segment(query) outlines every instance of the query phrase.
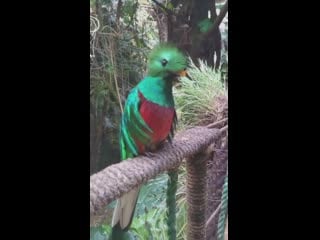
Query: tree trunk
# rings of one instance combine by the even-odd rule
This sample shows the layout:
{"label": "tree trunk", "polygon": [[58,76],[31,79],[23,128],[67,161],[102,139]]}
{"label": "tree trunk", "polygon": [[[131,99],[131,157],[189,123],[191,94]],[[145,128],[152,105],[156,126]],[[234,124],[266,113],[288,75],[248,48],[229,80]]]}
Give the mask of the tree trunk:
{"label": "tree trunk", "polygon": [[[172,0],[171,2],[175,10],[167,9],[164,5],[160,4],[155,0],[152,1],[156,3],[155,7],[156,11],[167,14],[167,20],[168,42],[172,42],[185,51],[196,63],[198,58],[205,60],[208,64],[216,69],[220,68],[221,54],[221,34],[218,26],[212,31],[210,28],[204,31],[199,26],[200,23],[208,18],[208,11],[211,10],[211,15],[210,20],[212,25],[214,21],[218,19],[219,17],[216,12],[215,1],[207,0],[189,0],[185,1],[179,0]],[[164,40],[161,36],[160,41]],[[161,29],[165,29],[162,26]],[[215,61],[213,60],[215,55]]]}

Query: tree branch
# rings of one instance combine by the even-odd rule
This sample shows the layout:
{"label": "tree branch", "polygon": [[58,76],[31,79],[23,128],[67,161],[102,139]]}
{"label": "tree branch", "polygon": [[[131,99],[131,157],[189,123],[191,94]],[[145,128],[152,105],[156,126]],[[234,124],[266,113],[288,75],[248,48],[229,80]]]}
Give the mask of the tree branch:
{"label": "tree branch", "polygon": [[179,166],[184,158],[192,156],[202,151],[220,137],[223,135],[218,129],[209,129],[205,127],[196,127],[177,134],[177,135],[172,144],[166,143],[164,144],[163,148],[158,151],[151,157],[141,156],[131,159],[109,166],[100,172],[91,176],[90,179],[90,215],[94,216],[107,206],[112,201],[118,198],[132,189],[146,182],[161,173]]}
{"label": "tree branch", "polygon": [[212,26],[209,31],[204,34],[203,36],[206,37],[213,33],[219,26],[224,18],[228,10],[228,0],[227,0],[225,4],[222,8],[219,14],[215,20]]}
{"label": "tree branch", "polygon": [[118,28],[119,22],[119,21],[121,13],[122,4],[122,0],[119,0],[118,2],[116,14],[116,22]]}

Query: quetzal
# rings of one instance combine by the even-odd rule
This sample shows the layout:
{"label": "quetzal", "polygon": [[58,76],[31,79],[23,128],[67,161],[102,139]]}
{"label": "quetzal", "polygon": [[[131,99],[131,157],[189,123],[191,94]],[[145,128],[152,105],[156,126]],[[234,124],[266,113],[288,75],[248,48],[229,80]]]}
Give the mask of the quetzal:
{"label": "quetzal", "polygon": [[[127,98],[122,116],[120,128],[120,139],[121,159],[123,160],[153,151],[167,139],[171,142],[177,120],[173,95],[172,90],[173,83],[179,76],[186,76],[187,60],[186,56],[174,46],[167,44],[160,44],[151,51],[148,59],[147,70],[147,74],[130,92]],[[113,215],[112,224],[112,239],[117,240],[123,239],[131,224],[137,201],[140,187],[137,187],[121,197],[117,202]]]}

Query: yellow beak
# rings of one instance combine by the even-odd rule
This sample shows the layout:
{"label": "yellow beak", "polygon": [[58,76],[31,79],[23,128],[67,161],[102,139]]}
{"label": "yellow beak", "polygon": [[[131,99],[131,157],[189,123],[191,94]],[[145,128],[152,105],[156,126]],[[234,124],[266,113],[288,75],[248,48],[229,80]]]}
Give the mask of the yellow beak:
{"label": "yellow beak", "polygon": [[180,75],[178,76],[185,77],[187,76],[187,71],[185,70],[180,71],[178,74]]}

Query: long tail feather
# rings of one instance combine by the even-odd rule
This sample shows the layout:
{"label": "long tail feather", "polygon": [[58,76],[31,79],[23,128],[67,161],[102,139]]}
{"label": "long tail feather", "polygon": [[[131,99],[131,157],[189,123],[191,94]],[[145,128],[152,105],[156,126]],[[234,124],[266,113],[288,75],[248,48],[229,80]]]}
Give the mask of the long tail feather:
{"label": "long tail feather", "polygon": [[140,189],[140,187],[138,187],[125,194],[119,199],[118,198],[117,203],[113,214],[112,223],[112,239],[115,240],[120,240],[124,238],[125,233],[129,228],[132,222],[137,201]]}

